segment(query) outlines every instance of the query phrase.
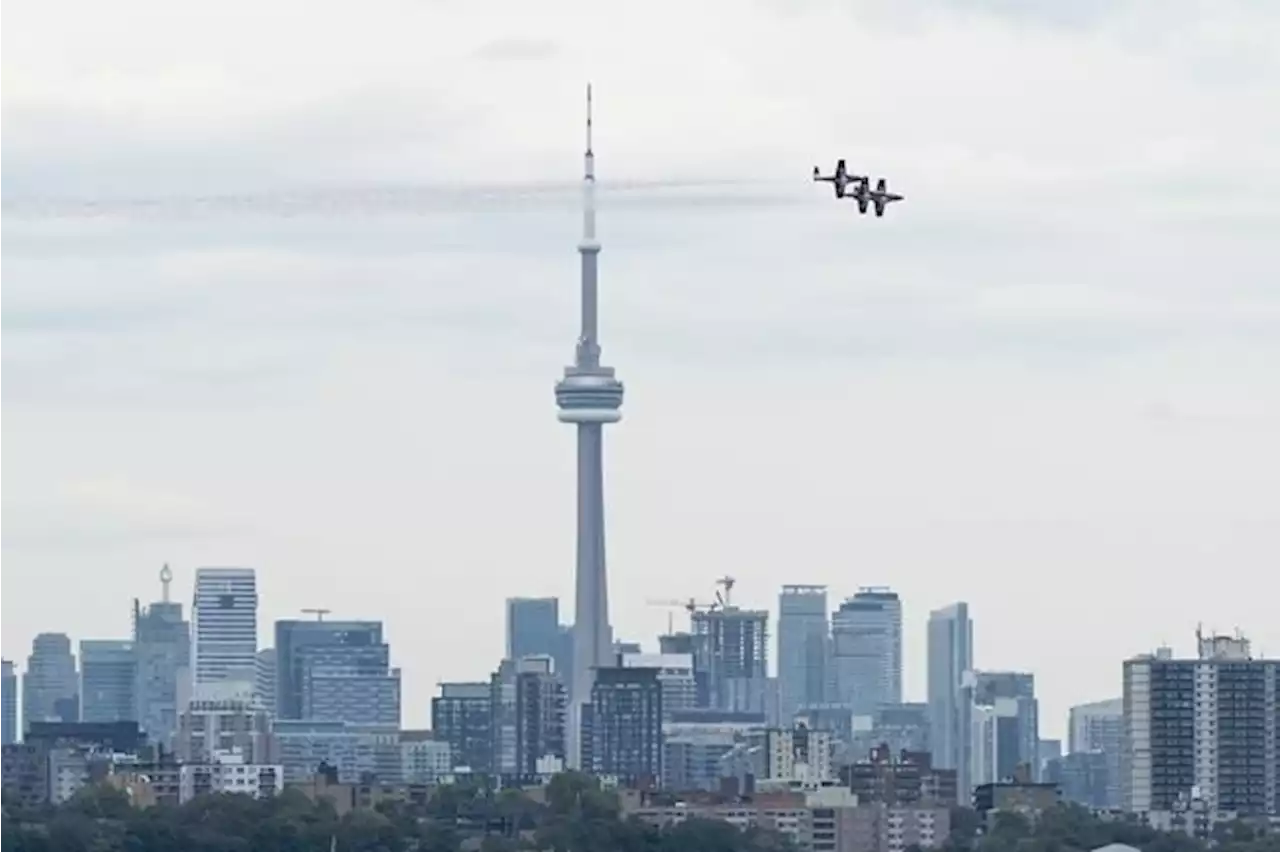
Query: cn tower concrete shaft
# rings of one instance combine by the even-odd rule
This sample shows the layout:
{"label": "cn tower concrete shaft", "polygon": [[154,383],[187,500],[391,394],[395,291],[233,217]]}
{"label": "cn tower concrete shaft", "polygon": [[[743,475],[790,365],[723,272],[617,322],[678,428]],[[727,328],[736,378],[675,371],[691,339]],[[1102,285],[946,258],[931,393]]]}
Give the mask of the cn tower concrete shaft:
{"label": "cn tower concrete shaft", "polygon": [[578,248],[581,259],[581,328],[573,365],[567,367],[555,390],[560,421],[577,425],[577,529],[572,671],[567,678],[570,704],[567,759],[570,767],[591,770],[582,764],[582,708],[590,702],[595,668],[612,666],[612,635],[609,621],[604,526],[603,471],[603,425],[620,421],[623,386],[610,367],[601,366],[598,336],[597,283],[599,245],[595,232],[595,190],[591,90],[587,89],[587,128],[583,192],[583,236]]}

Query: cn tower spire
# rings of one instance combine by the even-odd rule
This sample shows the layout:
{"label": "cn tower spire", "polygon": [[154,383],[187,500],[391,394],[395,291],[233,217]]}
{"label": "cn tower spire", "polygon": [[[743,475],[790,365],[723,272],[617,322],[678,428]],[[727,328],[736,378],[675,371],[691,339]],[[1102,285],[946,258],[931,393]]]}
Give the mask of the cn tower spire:
{"label": "cn tower spire", "polygon": [[601,247],[596,236],[592,90],[588,85],[583,186],[583,234],[578,246],[581,262],[581,326],[574,359],[555,388],[559,420],[577,426],[577,522],[572,670],[567,679],[570,696],[569,765],[589,771],[591,767],[581,765],[581,728],[583,706],[590,701],[595,668],[612,666],[612,635],[609,621],[604,526],[603,471],[603,425],[619,421],[624,386],[616,379],[613,368],[601,365],[598,326],[598,257]]}

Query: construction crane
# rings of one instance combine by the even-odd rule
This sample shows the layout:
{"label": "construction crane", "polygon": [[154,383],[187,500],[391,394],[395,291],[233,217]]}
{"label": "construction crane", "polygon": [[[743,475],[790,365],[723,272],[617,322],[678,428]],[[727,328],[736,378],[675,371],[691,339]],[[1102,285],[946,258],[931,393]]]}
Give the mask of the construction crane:
{"label": "construction crane", "polygon": [[[692,597],[684,600],[676,599],[646,599],[646,605],[667,607],[671,609],[683,609],[691,615],[699,610],[713,611],[720,606],[715,602],[700,602]],[[674,634],[674,612],[668,612],[668,634]]]}
{"label": "construction crane", "polygon": [[736,581],[734,577],[726,575],[717,580],[716,584],[723,587],[723,596],[718,590],[715,597],[722,607],[727,608],[731,607],[731,593]]}
{"label": "construction crane", "polygon": [[325,615],[329,614],[332,610],[325,608],[304,608],[300,611],[307,614],[315,615],[317,621],[323,621]]}

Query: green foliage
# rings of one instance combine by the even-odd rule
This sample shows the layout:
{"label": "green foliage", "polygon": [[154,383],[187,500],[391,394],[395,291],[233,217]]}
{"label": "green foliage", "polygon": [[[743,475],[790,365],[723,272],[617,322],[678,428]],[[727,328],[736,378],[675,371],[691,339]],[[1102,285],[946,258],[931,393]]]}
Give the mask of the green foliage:
{"label": "green foliage", "polygon": [[1134,820],[1097,818],[1087,808],[1065,803],[1040,814],[1033,820],[1024,814],[1009,812],[994,813],[986,832],[981,831],[982,822],[978,814],[967,808],[955,808],[952,813],[952,830],[944,852],[1086,852],[1114,843],[1125,844],[1146,852],[1206,852],[1210,847],[1216,852],[1280,852],[1280,834],[1265,834],[1243,822],[1220,825],[1215,832],[1215,841],[1211,844],[1177,833],[1160,832]]}
{"label": "green foliage", "polygon": [[323,852],[511,852],[792,852],[778,835],[757,831],[740,832],[723,822],[692,821],[664,832],[620,819],[619,799],[590,776],[565,772],[547,785],[543,802],[514,789],[493,793],[481,785],[441,786],[424,808],[397,801],[381,802],[376,809],[353,810],[340,819],[328,799],[315,804],[298,790],[288,789],[278,797],[260,801],[237,795],[203,795],[181,806],[133,809],[126,797],[107,787],[87,788],[62,806],[23,810],[4,806],[2,847],[7,852]]}

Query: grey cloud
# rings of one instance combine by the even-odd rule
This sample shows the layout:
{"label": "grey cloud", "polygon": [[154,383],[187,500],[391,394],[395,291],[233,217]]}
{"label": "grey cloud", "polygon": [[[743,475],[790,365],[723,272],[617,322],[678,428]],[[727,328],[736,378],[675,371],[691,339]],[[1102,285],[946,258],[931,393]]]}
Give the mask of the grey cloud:
{"label": "grey cloud", "polygon": [[873,21],[906,20],[923,21],[925,15],[941,12],[959,16],[973,16],[1019,25],[1073,30],[1094,29],[1122,20],[1128,15],[1142,14],[1146,17],[1154,16],[1167,22],[1195,14],[1202,5],[1191,0],[1031,0],[853,0],[846,8],[855,15]]}
{"label": "grey cloud", "polygon": [[538,61],[554,58],[559,52],[559,46],[550,40],[521,38],[505,38],[491,41],[483,45],[474,52],[473,57],[488,61]]}
{"label": "grey cloud", "polygon": [[[352,169],[364,176],[377,173],[390,151],[413,149],[424,168],[429,168],[432,152],[454,144],[471,131],[484,112],[446,107],[427,90],[378,86],[285,112],[249,126],[234,123],[166,137],[120,119],[87,111],[19,106],[6,109],[4,177],[6,198],[39,202],[60,199],[93,199],[93,204],[82,204],[82,213],[100,214],[148,189],[159,195],[177,194],[198,202],[203,194],[234,203],[227,187],[287,187],[316,180],[318,175],[332,175],[337,183]],[[436,119],[424,125],[419,117],[434,113]]]}
{"label": "grey cloud", "polygon": [[86,500],[76,495],[33,494],[24,491],[21,498],[6,494],[3,507],[4,516],[14,522],[3,538],[3,549],[8,552],[59,550],[74,551],[87,547],[112,549],[133,546],[140,540],[152,539],[165,543],[196,541],[207,544],[216,540],[256,534],[253,524],[241,519],[212,519],[200,509],[177,511],[164,507],[117,504],[101,500]]}

